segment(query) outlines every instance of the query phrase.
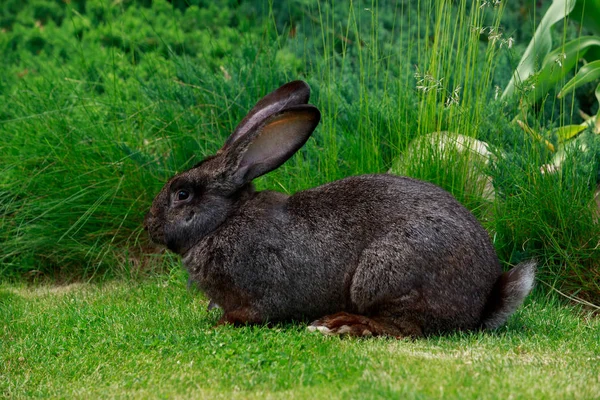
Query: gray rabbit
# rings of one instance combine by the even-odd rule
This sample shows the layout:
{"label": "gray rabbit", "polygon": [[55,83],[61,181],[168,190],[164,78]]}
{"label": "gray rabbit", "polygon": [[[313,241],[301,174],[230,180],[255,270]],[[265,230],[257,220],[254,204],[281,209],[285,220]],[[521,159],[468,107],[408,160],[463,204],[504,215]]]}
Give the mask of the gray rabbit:
{"label": "gray rabbit", "polygon": [[224,309],[219,324],[260,324],[281,321],[315,319],[308,328],[327,334],[348,334],[358,336],[385,335],[397,337],[412,337],[456,331],[499,327],[518,308],[533,286],[536,263],[530,260],[503,274],[487,233],[470,212],[448,193],[435,185],[410,178],[381,174],[350,177],[291,195],[270,191],[255,191],[252,180],[280,166],[304,145],[320,121],[320,110],[308,104],[310,89],[304,81],[293,81],[262,98],[242,121],[217,153],[169,180],[155,199],[144,223],[152,240],[181,255],[191,278],[210,300]]}

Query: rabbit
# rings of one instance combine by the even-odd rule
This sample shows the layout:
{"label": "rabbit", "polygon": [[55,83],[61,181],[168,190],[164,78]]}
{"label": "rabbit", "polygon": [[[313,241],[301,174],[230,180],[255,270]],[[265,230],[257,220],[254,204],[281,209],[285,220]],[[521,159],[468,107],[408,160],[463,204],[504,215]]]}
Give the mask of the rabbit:
{"label": "rabbit", "polygon": [[256,191],[252,183],[254,179],[280,166],[304,145],[319,123],[321,116],[317,107],[308,104],[311,89],[304,81],[292,81],[262,98],[240,123],[218,152],[170,179],[155,198],[144,223],[152,241],[180,255],[191,279],[223,313],[217,324],[271,324],[284,321],[313,321],[307,329],[330,335],[416,337],[462,331],[498,328],[518,308],[533,287],[536,261],[525,261],[504,274],[488,234],[472,214],[449,193],[433,184],[411,178],[384,174],[375,174],[349,177],[290,195],[273,191]]}

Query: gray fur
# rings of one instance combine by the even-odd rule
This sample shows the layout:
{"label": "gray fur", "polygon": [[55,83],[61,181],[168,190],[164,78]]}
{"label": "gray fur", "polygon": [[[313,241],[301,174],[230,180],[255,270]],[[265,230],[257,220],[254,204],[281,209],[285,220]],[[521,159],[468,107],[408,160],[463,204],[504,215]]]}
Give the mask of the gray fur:
{"label": "gray fur", "polygon": [[[183,256],[183,262],[191,277],[212,301],[225,311],[221,322],[244,323],[313,319],[341,312],[357,314],[366,325],[360,325],[362,334],[414,335],[497,327],[520,305],[532,286],[534,265],[517,269],[504,276],[487,233],[470,212],[448,193],[435,185],[414,179],[383,174],[350,177],[291,195],[270,191],[255,192],[251,180],[256,176],[276,168],[302,146],[319,122],[320,116],[317,109],[303,103],[308,101],[307,85],[292,82],[263,98],[216,155],[171,179],[157,196],[145,221],[151,238]],[[267,159],[248,148],[260,141],[278,141]],[[280,137],[269,138],[279,125],[271,121],[293,121]],[[179,204],[176,199],[182,187],[194,194]],[[352,326],[343,325],[337,333],[352,332]],[[316,330],[331,332],[328,327],[316,324]]]}
{"label": "gray fur", "polygon": [[497,298],[497,302],[488,304],[488,308],[493,307],[489,312],[489,316],[485,316],[482,322],[482,326],[487,329],[495,329],[503,325],[511,314],[522,304],[525,298],[533,288],[535,281],[536,262],[533,259],[525,262],[521,263],[511,270],[502,275],[497,284],[497,291],[501,293]]}

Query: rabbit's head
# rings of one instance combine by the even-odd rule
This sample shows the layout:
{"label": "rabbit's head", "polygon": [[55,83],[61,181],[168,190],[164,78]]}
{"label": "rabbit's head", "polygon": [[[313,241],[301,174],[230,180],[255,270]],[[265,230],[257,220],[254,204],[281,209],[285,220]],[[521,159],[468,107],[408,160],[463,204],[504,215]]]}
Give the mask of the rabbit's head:
{"label": "rabbit's head", "polygon": [[183,255],[201,239],[219,227],[253,193],[252,180],[280,166],[304,145],[320,121],[320,113],[316,107],[307,104],[310,93],[308,85],[301,81],[294,81],[283,86],[261,99],[236,128],[219,151],[191,168],[171,178],[154,200],[150,212],[146,215],[145,224],[154,243],[166,245],[170,250]]}

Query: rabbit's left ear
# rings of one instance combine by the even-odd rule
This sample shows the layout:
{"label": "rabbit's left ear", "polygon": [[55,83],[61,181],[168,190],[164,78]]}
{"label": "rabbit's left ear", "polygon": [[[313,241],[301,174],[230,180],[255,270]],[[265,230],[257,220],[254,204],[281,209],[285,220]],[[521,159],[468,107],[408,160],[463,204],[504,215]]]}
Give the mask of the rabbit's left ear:
{"label": "rabbit's left ear", "polygon": [[226,154],[228,174],[234,183],[240,186],[280,166],[304,145],[320,121],[320,111],[312,105],[300,105],[285,109],[270,117],[254,131],[248,133],[240,138],[231,145],[224,148]]}
{"label": "rabbit's left ear", "polygon": [[296,80],[285,84],[265,96],[253,107],[239,124],[227,140],[225,144],[226,146],[230,145],[259,126],[265,120],[281,111],[298,105],[307,104],[310,96],[310,88],[306,82],[300,80]]}

